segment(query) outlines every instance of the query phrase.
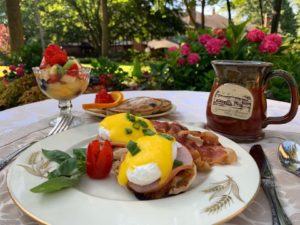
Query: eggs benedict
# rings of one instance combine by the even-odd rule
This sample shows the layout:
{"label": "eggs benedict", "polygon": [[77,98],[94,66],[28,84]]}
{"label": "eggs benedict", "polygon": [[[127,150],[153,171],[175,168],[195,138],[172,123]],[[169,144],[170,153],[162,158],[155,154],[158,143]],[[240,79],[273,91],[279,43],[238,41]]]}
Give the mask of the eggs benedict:
{"label": "eggs benedict", "polygon": [[196,170],[194,166],[192,157],[189,151],[175,140],[172,136],[165,134],[154,134],[150,136],[147,135],[139,138],[135,141],[129,141],[126,147],[128,151],[120,165],[117,178],[119,184],[126,187],[135,193],[138,198],[145,199],[152,199],[159,198],[173,194],[177,194],[186,190],[187,190],[196,175]]}
{"label": "eggs benedict", "polygon": [[102,141],[108,140],[115,146],[125,146],[130,140],[134,141],[143,136],[156,133],[155,129],[150,121],[142,117],[136,116],[129,113],[121,113],[105,117],[99,124],[99,140]]}

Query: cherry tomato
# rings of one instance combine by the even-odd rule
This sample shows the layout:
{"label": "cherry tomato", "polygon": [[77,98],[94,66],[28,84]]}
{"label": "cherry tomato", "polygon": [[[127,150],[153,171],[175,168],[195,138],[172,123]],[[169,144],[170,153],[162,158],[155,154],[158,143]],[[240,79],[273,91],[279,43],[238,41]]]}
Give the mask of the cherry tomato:
{"label": "cherry tomato", "polygon": [[101,146],[100,142],[97,140],[93,140],[93,141],[89,143],[87,152],[86,167],[86,171],[88,175],[92,178],[99,179],[105,178],[109,173],[112,167],[113,158],[113,154],[112,147],[109,141],[105,141],[103,145]]}

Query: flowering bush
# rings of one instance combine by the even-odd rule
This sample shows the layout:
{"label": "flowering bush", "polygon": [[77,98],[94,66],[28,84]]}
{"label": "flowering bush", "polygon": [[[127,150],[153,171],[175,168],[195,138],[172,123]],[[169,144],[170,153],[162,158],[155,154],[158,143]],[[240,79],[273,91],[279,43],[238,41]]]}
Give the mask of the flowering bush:
{"label": "flowering bush", "polygon": [[2,78],[5,83],[8,84],[10,82],[14,81],[14,80],[19,78],[25,75],[25,65],[23,64],[19,64],[18,66],[12,65],[8,67],[8,70],[3,70],[4,77]]}
{"label": "flowering bush", "polygon": [[211,64],[211,61],[216,59],[239,60],[251,60],[270,61],[276,55],[281,55],[284,48],[282,46],[283,42],[282,37],[278,34],[270,34],[258,29],[254,29],[246,32],[246,22],[236,25],[231,24],[225,29],[201,30],[188,32],[186,36],[181,40],[179,49],[172,47],[167,50],[165,59],[159,64],[162,69],[160,74],[151,70],[152,76],[159,78],[160,89],[177,89],[200,90],[210,91],[214,76]]}

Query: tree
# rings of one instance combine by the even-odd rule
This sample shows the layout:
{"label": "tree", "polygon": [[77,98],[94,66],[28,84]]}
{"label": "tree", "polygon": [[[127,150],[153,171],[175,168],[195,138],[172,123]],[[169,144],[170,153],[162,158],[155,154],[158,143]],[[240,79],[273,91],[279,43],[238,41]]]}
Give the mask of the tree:
{"label": "tree", "polygon": [[274,0],[273,5],[272,17],[271,28],[271,33],[277,33],[278,31],[278,27],[280,19],[280,15],[281,11],[282,0]]}
{"label": "tree", "polygon": [[107,4],[107,0],[100,0],[101,12],[101,25],[102,33],[101,46],[102,46],[101,50],[101,54],[102,56],[106,56],[108,55],[109,43],[109,31],[108,27],[109,23],[108,13]]}
{"label": "tree", "polygon": [[230,0],[226,0],[227,9],[228,13],[228,20],[230,24],[232,22],[231,11],[231,7]]}
{"label": "tree", "polygon": [[6,10],[8,21],[8,25],[10,34],[10,38],[11,52],[13,53],[17,53],[23,47],[24,43],[24,39],[22,22],[20,6],[20,0],[6,0]]}
{"label": "tree", "polygon": [[299,27],[297,23],[296,16],[292,9],[292,8],[288,0],[283,0],[282,5],[282,11],[280,21],[280,26],[281,30],[285,33],[289,33],[296,37],[297,34],[297,28]]}

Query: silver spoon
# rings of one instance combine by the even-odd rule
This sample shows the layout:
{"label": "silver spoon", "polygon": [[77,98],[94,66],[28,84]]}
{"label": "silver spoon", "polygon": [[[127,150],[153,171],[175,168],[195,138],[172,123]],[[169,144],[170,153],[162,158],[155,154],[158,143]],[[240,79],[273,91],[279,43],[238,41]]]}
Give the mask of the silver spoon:
{"label": "silver spoon", "polygon": [[288,171],[298,176],[300,176],[300,145],[294,141],[289,140],[285,140],[279,145],[278,150],[278,156],[281,163]]}

